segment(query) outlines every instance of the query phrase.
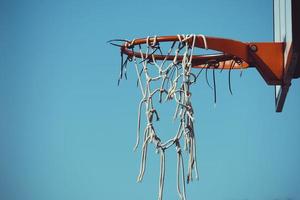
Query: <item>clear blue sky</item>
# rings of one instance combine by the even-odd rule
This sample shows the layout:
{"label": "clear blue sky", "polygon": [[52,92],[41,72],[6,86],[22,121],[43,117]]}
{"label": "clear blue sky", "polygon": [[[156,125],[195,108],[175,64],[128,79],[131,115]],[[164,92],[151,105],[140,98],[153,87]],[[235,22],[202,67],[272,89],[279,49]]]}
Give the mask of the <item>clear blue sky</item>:
{"label": "clear blue sky", "polygon": [[[192,33],[231,38],[244,41],[273,41],[273,25],[272,0],[247,0],[167,1],[163,0],[143,1],[88,0],[68,1],[12,1],[0,2],[0,200],[74,200],[127,199],[136,200],[157,198],[159,157],[153,151],[149,151],[149,161],[145,178],[142,184],[135,183],[138,172],[140,153],[132,153],[135,137],[137,106],[140,96],[139,91],[135,86],[136,80],[134,71],[129,69],[129,80],[116,87],[119,70],[119,50],[106,44],[107,40],[117,38],[133,38],[151,35],[173,35],[179,33]],[[193,88],[193,101],[195,110],[200,180],[187,186],[188,199],[225,200],[259,200],[300,199],[300,142],[299,125],[300,107],[299,80],[295,80],[289,94],[283,113],[274,113],[274,88],[266,85],[255,69],[245,71],[244,76],[240,79],[238,73],[233,73],[233,97],[229,93],[227,87],[227,74],[218,75],[218,104],[214,109],[212,93],[203,80]],[[167,173],[164,199],[177,199],[175,184],[175,175],[176,165],[175,152],[169,152],[167,160]],[[169,124],[165,123],[163,128],[167,130]]]}

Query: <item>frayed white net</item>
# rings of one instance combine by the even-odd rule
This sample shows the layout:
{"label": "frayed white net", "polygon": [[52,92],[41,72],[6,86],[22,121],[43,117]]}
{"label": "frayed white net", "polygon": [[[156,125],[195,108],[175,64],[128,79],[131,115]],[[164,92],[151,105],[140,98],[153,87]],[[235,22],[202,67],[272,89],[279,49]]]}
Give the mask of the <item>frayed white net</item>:
{"label": "frayed white net", "polygon": [[[199,74],[192,73],[192,63],[194,47],[196,39],[196,35],[178,35],[178,42],[173,42],[164,59],[159,61],[154,57],[158,51],[162,54],[160,46],[155,37],[152,38],[148,37],[145,46],[140,45],[134,46],[134,40],[130,42],[126,42],[126,46],[131,48],[140,53],[139,57],[134,56],[128,57],[124,61],[122,56],[120,76],[119,82],[124,75],[127,79],[126,72],[127,62],[133,62],[135,67],[136,72],[138,79],[138,85],[141,91],[142,98],[139,104],[138,111],[138,120],[135,150],[141,145],[141,160],[139,174],[137,178],[138,182],[142,181],[144,176],[145,171],[149,144],[153,144],[160,157],[160,170],[158,200],[162,200],[165,176],[165,159],[167,150],[174,146],[177,153],[177,189],[180,200],[186,200],[185,181],[189,182],[199,177],[197,168],[196,149],[196,141],[194,127],[194,113],[191,98],[191,93],[190,88],[196,81]],[[159,103],[163,103],[167,101],[174,101],[176,104],[173,119],[179,122],[177,131],[172,138],[166,141],[162,141],[160,135],[155,128],[156,123],[159,119],[159,112],[154,105],[157,97]],[[146,125],[142,129],[141,124],[142,109],[145,109]],[[187,166],[187,175],[185,175],[185,168],[183,156],[183,152],[187,152],[188,159]],[[167,58],[173,52],[175,56],[172,61],[168,61]],[[202,34],[203,40],[207,50],[206,39]],[[178,59],[179,54],[183,56],[181,60]],[[192,43],[187,41],[192,39]]]}

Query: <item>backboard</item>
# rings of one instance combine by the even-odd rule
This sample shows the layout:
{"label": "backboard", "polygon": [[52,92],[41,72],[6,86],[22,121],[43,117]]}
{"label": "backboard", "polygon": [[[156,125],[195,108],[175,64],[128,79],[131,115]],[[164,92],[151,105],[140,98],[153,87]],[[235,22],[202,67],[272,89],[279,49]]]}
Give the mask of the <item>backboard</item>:
{"label": "backboard", "polygon": [[274,18],[274,42],[284,42],[285,44],[284,52],[283,75],[283,81],[281,85],[275,85],[275,100],[276,112],[281,112],[283,108],[290,85],[293,78],[300,78],[299,51],[300,47],[299,40],[300,33],[299,29],[300,25],[300,0],[273,0]]}

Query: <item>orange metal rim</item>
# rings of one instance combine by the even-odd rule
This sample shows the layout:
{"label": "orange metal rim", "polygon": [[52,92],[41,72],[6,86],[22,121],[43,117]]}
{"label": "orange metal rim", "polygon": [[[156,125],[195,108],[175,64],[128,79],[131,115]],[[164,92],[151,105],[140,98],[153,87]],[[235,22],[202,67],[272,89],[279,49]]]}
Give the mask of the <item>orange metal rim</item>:
{"label": "orange metal rim", "polygon": [[[205,36],[200,35],[196,37],[194,48],[205,48],[205,42],[207,45],[207,49],[214,50],[222,53],[207,55],[193,55],[192,67],[197,68],[204,68],[207,63],[211,61],[219,62],[223,62],[222,69],[238,69],[242,68],[255,67],[259,72],[266,82],[268,84],[272,85],[277,84],[281,84],[283,79],[283,51],[284,45],[283,43],[269,42],[256,42],[248,43],[229,39]],[[132,41],[125,42],[121,47],[121,52],[131,57],[144,58],[149,59],[145,53],[134,51],[134,47],[138,45],[166,42],[175,42],[185,38],[182,36],[171,36],[159,36],[156,37],[136,39]],[[176,57],[173,55],[166,55],[155,54],[151,55],[157,60],[172,60]],[[233,68],[231,64],[238,59],[242,63]],[[193,37],[191,37],[185,41],[190,45],[193,43]],[[184,56],[178,56],[176,60],[181,61]]]}

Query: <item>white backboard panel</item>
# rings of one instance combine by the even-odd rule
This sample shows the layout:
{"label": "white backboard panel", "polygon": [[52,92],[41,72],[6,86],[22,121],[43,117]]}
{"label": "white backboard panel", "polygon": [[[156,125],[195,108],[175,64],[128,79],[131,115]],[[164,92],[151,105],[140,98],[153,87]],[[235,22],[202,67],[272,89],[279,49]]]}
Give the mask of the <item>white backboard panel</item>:
{"label": "white backboard panel", "polygon": [[285,42],[284,59],[284,80],[282,85],[275,86],[275,97],[276,111],[281,112],[287,95],[292,77],[293,76],[287,77],[290,73],[289,64],[291,56],[291,47],[293,39],[292,22],[292,6],[293,0],[273,0],[274,6],[274,42]]}

